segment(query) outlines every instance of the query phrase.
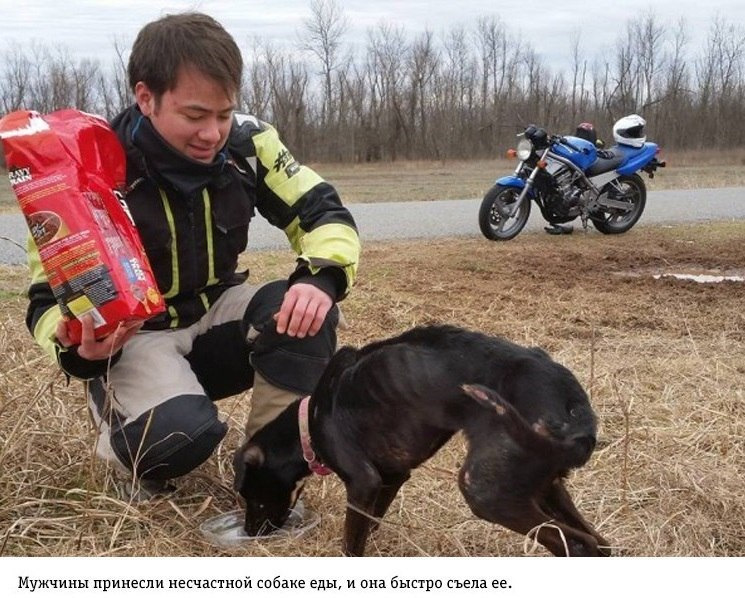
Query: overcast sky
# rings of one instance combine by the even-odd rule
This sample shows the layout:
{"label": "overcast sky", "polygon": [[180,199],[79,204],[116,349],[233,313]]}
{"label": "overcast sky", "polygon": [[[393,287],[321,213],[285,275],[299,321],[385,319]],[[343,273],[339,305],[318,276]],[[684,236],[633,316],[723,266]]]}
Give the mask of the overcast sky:
{"label": "overcast sky", "polygon": [[[383,22],[401,25],[410,38],[427,28],[439,34],[455,25],[473,27],[480,16],[498,16],[505,24],[509,33],[522,36],[540,55],[544,64],[552,68],[568,68],[571,37],[579,35],[580,45],[591,57],[612,51],[616,40],[625,30],[627,20],[652,12],[660,25],[672,33],[676,20],[686,18],[690,37],[689,54],[696,56],[704,44],[713,19],[718,15],[730,24],[745,28],[745,2],[741,0],[598,0],[406,0],[339,0],[351,25],[344,41],[364,43],[367,30]],[[223,23],[243,48],[249,47],[249,40],[256,36],[282,44],[293,43],[310,13],[310,0],[207,0],[200,1],[122,0],[0,0],[0,52],[13,43],[36,39],[49,45],[64,44],[77,57],[97,57],[106,63],[113,54],[113,40],[116,35],[128,48],[139,30],[145,23],[167,13],[193,9],[209,13]]]}

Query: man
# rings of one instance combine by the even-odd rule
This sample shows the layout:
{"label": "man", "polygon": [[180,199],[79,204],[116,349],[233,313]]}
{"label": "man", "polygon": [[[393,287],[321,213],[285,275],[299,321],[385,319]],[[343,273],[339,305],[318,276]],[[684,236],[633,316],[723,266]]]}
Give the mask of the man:
{"label": "man", "polygon": [[[84,319],[81,344],[73,346],[33,246],[29,256],[32,279],[27,324],[38,342],[54,355],[68,375],[86,380],[90,409],[98,429],[97,454],[127,472],[145,494],[164,490],[169,479],[184,475],[206,460],[226,433],[226,425],[218,419],[213,401],[253,388],[251,410],[246,433],[252,435],[299,395],[310,393],[336,346],[337,302],[346,296],[354,280],[359,254],[359,240],[352,217],[342,205],[335,190],[310,169],[296,162],[271,126],[251,116],[234,114],[244,65],[235,40],[212,18],[198,12],[166,16],[143,27],[134,43],[128,65],[129,81],[136,103],[113,120],[112,124],[127,154],[127,189],[125,200],[135,222],[168,310],[148,321],[129,323],[103,339],[95,340],[92,320]],[[298,256],[297,267],[288,279],[258,286],[247,283],[248,272],[236,272],[238,255],[246,246],[249,221],[256,210],[274,225],[283,229]]]}

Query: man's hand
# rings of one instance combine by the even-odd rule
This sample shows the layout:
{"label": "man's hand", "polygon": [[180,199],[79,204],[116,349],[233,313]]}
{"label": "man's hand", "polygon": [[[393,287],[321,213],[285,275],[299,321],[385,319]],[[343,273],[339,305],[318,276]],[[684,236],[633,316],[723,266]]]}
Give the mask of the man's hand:
{"label": "man's hand", "polygon": [[[118,352],[122,347],[144,324],[144,320],[135,320],[121,323],[115,331],[100,340],[95,340],[93,320],[90,316],[82,316],[81,321],[82,326],[81,341],[77,351],[80,357],[92,361],[106,359]],[[67,328],[67,323],[63,320],[57,325],[56,334],[59,343],[66,347],[73,346]]]}
{"label": "man's hand", "polygon": [[303,338],[307,335],[312,337],[319,332],[328,313],[333,305],[333,301],[329,295],[314,285],[306,283],[297,283],[289,287],[279,311],[274,317],[277,323],[276,328],[278,333]]}

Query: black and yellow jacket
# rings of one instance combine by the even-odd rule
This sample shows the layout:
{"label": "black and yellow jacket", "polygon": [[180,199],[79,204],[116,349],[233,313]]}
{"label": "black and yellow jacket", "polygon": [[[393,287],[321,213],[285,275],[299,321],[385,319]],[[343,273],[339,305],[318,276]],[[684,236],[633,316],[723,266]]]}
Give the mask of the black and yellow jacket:
{"label": "black and yellow jacket", "polygon": [[[168,311],[146,322],[145,329],[179,328],[189,326],[200,318],[227,287],[245,282],[248,273],[236,271],[239,254],[247,247],[249,223],[256,210],[273,225],[283,229],[299,260],[289,282],[308,282],[322,289],[337,301],[345,297],[354,282],[360,249],[355,223],[347,209],[343,207],[336,191],[312,170],[296,162],[271,126],[247,115],[236,115],[227,144],[210,165],[194,161],[176,151],[162,138],[135,105],[116,117],[112,124],[127,153],[127,189],[125,201],[137,227]],[[39,344],[59,361],[64,370],[74,377],[89,378],[105,373],[106,362],[90,362],[79,357],[74,348],[65,351],[56,344],[54,334],[61,315],[45,275],[34,242],[29,239],[29,262],[31,273],[27,325]]]}

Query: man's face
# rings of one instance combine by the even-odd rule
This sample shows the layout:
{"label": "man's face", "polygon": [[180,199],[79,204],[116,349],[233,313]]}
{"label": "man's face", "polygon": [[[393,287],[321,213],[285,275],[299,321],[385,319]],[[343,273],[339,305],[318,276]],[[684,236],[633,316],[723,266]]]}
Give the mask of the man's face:
{"label": "man's face", "polygon": [[150,119],[157,132],[175,149],[193,160],[206,163],[211,163],[220,149],[224,146],[231,128],[233,112],[236,104],[235,95],[228,96],[218,83],[194,68],[183,67],[179,70],[176,86],[162,95],[158,102],[153,93],[144,82],[138,82],[135,88],[135,97],[142,113]]}

